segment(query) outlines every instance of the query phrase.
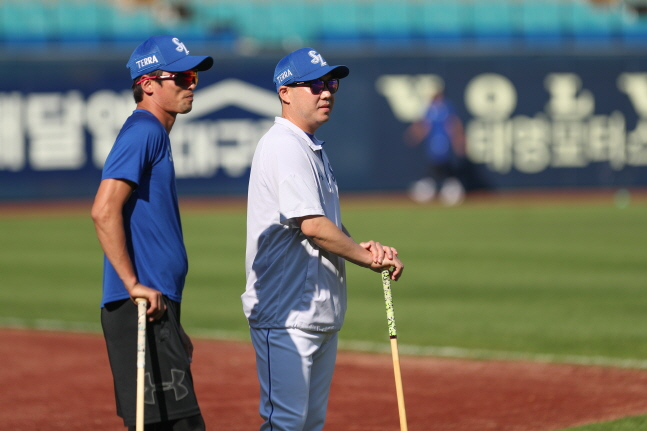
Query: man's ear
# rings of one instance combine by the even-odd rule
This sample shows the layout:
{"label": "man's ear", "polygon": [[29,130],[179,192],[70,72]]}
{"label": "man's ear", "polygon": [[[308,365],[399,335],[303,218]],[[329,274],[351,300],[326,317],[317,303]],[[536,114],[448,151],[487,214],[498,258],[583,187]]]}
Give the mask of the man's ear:
{"label": "man's ear", "polygon": [[147,79],[140,84],[142,88],[143,92],[144,92],[149,95],[153,93],[152,82],[155,79]]}
{"label": "man's ear", "polygon": [[278,94],[281,101],[281,102],[286,104],[290,104],[288,87],[284,86],[280,86]]}

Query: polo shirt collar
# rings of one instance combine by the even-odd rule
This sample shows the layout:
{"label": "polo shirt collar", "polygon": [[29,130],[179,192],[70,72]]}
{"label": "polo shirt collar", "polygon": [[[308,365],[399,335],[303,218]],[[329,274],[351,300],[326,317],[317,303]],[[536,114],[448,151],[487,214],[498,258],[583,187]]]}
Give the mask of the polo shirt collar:
{"label": "polo shirt collar", "polygon": [[322,141],[313,136],[311,140],[309,135],[293,123],[285,118],[279,117],[275,117],[275,123],[283,125],[288,128],[300,137],[310,146],[313,151],[321,150],[323,145],[325,144],[325,141]]}

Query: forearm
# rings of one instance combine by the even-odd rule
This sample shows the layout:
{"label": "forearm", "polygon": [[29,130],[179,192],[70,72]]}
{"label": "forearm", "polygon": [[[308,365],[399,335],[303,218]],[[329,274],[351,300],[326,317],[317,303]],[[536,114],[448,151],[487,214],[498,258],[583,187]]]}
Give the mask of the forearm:
{"label": "forearm", "polygon": [[99,242],[105,254],[124,284],[129,291],[138,283],[127,248],[124,221],[122,213],[124,204],[132,192],[133,186],[125,181],[110,179],[102,181],[94,201],[91,214]]}
{"label": "forearm", "polygon": [[398,280],[402,273],[404,267],[397,255],[396,248],[384,246],[377,242],[373,241],[364,242],[359,244],[352,239],[345,227],[339,228],[325,216],[312,216],[298,219],[302,232],[321,248],[343,258],[352,263],[377,271],[393,268],[390,272],[392,280]]}
{"label": "forearm", "polygon": [[363,267],[370,267],[373,262],[372,254],[353,240],[346,232],[338,227],[329,219],[323,216],[301,218],[299,220],[303,233],[322,249],[341,257],[353,263]]}
{"label": "forearm", "polygon": [[349,237],[353,238],[352,237],[350,233],[345,226],[345,225],[342,224],[342,229],[343,233]]}

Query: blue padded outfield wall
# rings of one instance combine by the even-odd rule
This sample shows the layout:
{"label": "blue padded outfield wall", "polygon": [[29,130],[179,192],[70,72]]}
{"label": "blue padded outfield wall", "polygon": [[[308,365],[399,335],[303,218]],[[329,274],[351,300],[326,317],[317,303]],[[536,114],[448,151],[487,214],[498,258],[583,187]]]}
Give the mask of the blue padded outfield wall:
{"label": "blue padded outfield wall", "polygon": [[[346,56],[323,52],[330,64],[348,64],[352,74],[342,82],[331,121],[318,130],[317,136],[325,141],[341,191],[402,191],[426,172],[422,150],[405,146],[402,132],[420,115],[431,95],[444,83],[446,95],[453,101],[465,126],[468,148],[467,185],[469,189],[608,188],[647,186],[647,57],[635,55],[574,55],[402,56]],[[122,124],[134,107],[126,65],[129,52],[120,57],[43,60],[2,57],[0,66],[0,200],[93,197],[99,182],[102,164]],[[182,195],[238,195],[246,193],[249,167],[256,142],[270,126],[280,107],[272,82],[272,75],[278,56],[216,58],[214,69],[201,74],[193,112],[179,118],[171,135],[179,189]]]}

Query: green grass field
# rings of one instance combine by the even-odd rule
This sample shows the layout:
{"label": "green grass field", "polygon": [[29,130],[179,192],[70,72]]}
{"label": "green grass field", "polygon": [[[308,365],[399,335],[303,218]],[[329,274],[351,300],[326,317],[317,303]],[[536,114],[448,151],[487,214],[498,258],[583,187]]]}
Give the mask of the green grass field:
{"label": "green grass field", "polygon": [[[454,208],[415,205],[404,201],[379,203],[347,198],[341,201],[345,224],[357,241],[372,239],[397,247],[407,268],[401,281],[392,285],[401,353],[444,355],[480,358],[512,358],[641,367],[647,368],[646,258],[647,228],[647,202],[636,199],[626,208],[617,208],[609,198],[573,203],[563,200],[545,204],[529,200],[488,203],[481,201]],[[102,256],[88,212],[84,214],[25,214],[0,216],[0,325],[56,328],[98,331]],[[243,206],[218,209],[183,207],[183,220],[190,267],[183,307],[183,319],[188,332],[194,336],[248,339],[247,328],[239,298],[244,288],[245,215]],[[349,265],[349,307],[346,324],[340,335],[343,348],[389,350],[385,313],[379,274]],[[603,425],[605,430],[624,431],[646,423],[646,417],[638,417]],[[595,431],[603,428],[588,426],[576,431]]]}

